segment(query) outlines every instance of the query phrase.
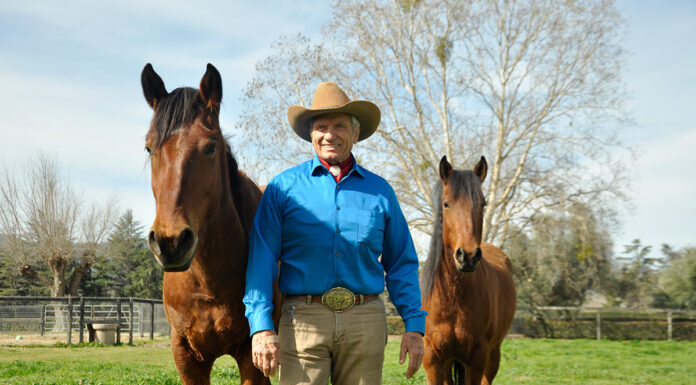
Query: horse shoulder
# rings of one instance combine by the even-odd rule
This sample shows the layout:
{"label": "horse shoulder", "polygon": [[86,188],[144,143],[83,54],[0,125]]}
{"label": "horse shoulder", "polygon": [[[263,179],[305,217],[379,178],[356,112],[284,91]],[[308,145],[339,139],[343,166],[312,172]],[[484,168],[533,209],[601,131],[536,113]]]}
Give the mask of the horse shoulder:
{"label": "horse shoulder", "polygon": [[499,270],[504,270],[511,271],[511,262],[509,258],[506,253],[496,246],[487,242],[482,242],[480,247],[482,251],[483,256],[488,262]]}

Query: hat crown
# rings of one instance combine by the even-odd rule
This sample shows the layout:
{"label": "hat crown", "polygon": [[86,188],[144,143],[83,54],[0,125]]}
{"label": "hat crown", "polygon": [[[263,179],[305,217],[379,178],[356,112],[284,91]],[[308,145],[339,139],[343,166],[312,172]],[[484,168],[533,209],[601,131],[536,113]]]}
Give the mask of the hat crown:
{"label": "hat crown", "polygon": [[342,89],[334,82],[322,82],[317,87],[313,96],[312,105],[312,109],[318,109],[333,108],[343,106],[351,101]]}

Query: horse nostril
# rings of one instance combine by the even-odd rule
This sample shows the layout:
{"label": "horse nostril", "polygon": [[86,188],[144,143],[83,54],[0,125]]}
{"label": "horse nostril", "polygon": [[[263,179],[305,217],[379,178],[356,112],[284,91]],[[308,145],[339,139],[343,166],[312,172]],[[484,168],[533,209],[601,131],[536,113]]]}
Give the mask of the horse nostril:
{"label": "horse nostril", "polygon": [[461,249],[463,248],[457,248],[455,252],[455,258],[461,263],[463,263],[464,259],[464,258],[466,255],[466,253]]}
{"label": "horse nostril", "polygon": [[477,248],[474,254],[472,259],[474,263],[475,263],[481,260],[482,256],[481,249],[479,248]]}
{"label": "horse nostril", "polygon": [[190,249],[193,245],[194,241],[194,235],[191,230],[187,228],[181,232],[178,238],[177,237],[176,247],[179,253],[184,253]]}
{"label": "horse nostril", "polygon": [[148,244],[150,248],[154,254],[159,255],[161,254],[161,250],[159,246],[157,238],[155,232],[151,230],[148,237]]}

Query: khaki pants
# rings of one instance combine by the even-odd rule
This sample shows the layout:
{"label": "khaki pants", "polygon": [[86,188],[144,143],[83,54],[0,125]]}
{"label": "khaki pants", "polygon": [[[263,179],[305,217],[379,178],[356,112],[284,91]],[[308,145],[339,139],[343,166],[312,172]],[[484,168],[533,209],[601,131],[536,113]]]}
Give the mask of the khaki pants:
{"label": "khaki pants", "polygon": [[323,305],[296,299],[285,300],[282,307],[279,332],[281,354],[279,376],[279,385],[309,384],[326,385],[331,378],[332,385],[381,385],[385,345],[387,339],[385,309],[381,299],[377,298],[364,304],[358,305],[343,313],[335,313]]}

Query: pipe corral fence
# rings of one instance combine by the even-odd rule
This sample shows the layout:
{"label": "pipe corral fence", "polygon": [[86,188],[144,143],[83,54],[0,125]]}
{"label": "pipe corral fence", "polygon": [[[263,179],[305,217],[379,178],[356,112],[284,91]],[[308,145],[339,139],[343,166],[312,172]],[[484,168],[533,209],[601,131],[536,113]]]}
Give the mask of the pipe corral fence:
{"label": "pipe corral fence", "polygon": [[169,336],[170,328],[163,307],[162,300],[136,298],[74,297],[14,297],[0,297],[0,344],[21,344],[61,342],[69,344],[88,342],[88,324],[93,323],[112,323],[117,324],[116,343],[121,343],[125,338],[130,345],[136,339],[153,339],[157,336]]}

